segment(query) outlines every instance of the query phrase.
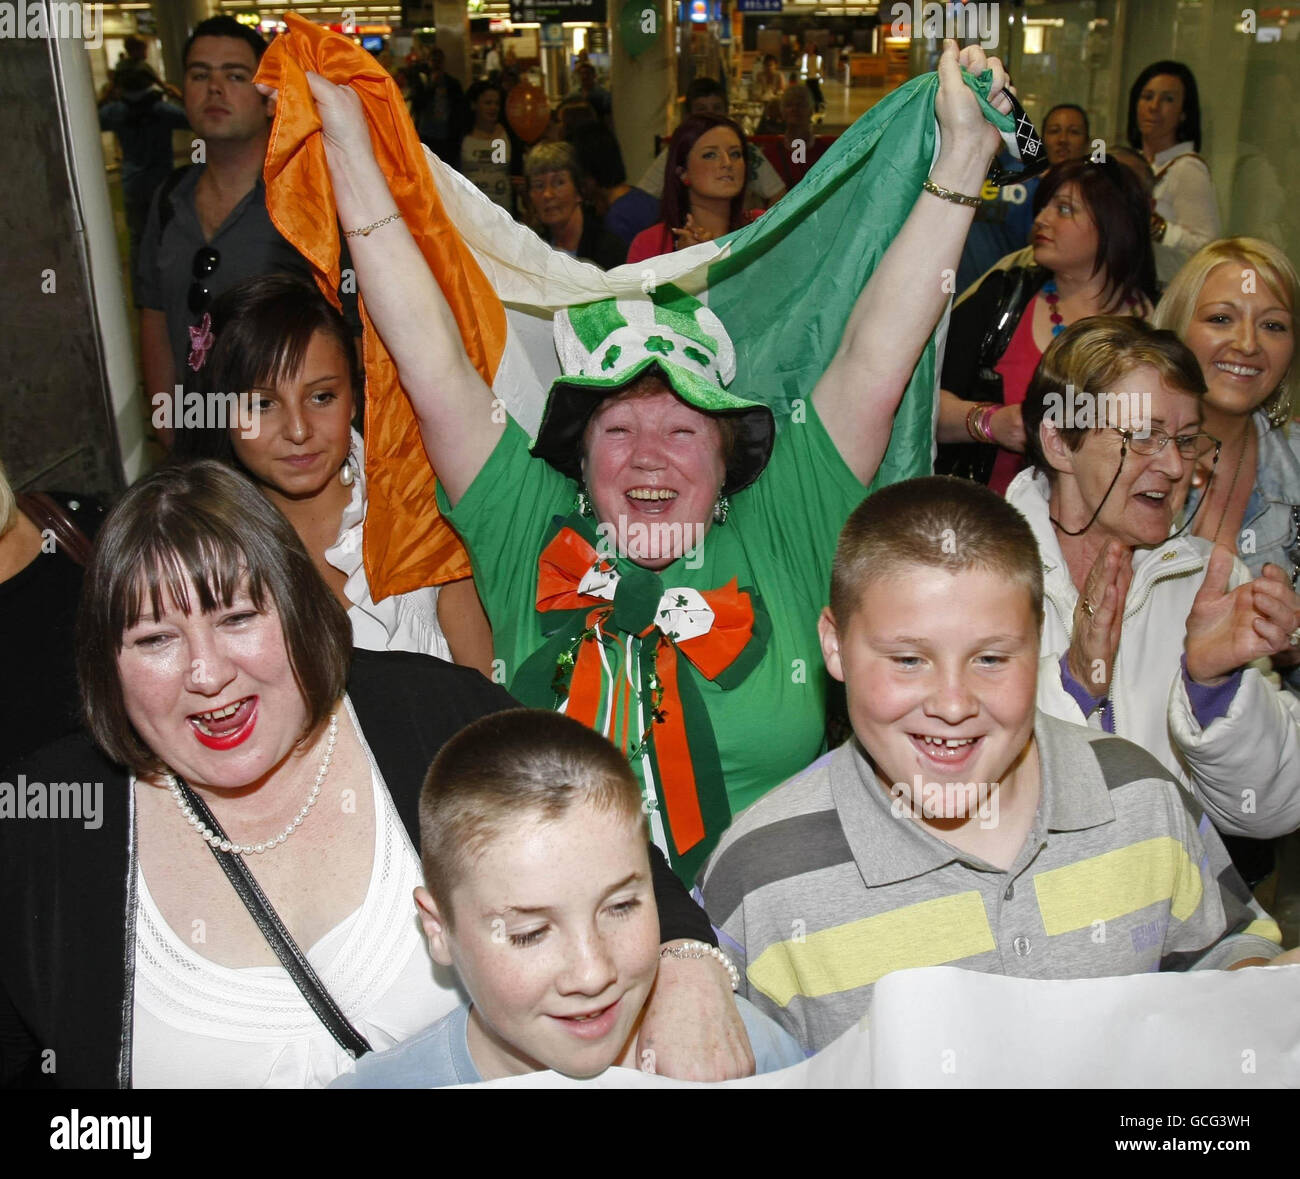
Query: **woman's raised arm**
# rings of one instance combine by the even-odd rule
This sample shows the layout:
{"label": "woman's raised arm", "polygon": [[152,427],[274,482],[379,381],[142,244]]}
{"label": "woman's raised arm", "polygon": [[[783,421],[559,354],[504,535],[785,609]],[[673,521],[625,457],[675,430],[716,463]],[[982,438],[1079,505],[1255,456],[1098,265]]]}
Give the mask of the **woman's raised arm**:
{"label": "woman's raised arm", "polygon": [[[947,302],[951,286],[943,281],[945,268],[955,272],[975,210],[922,191],[897,237],[891,244],[857,300],[836,354],[812,393],[818,413],[849,467],[863,483],[870,483],[884,455],[897,407],[915,366]],[[997,58],[988,59],[976,45],[958,51],[955,41],[946,41],[938,68],[940,87],[935,104],[941,132],[941,149],[929,177],[937,186],[965,194],[979,193],[990,161],[1001,142],[997,129],[985,119],[977,99],[961,78],[962,66],[972,73],[994,71],[990,98],[996,110],[1008,111],[1011,103],[1002,92],[1008,78]]]}
{"label": "woman's raised arm", "polygon": [[[366,309],[396,365],[401,384],[410,398],[428,457],[453,505],[461,498],[491,454],[505,428],[493,412],[493,394],[467,355],[454,314],[404,222],[399,219],[347,239]],[[360,99],[350,88],[338,86],[311,72],[307,76],[321,118],[324,144],[340,222],[345,231],[373,225],[396,212],[396,204],[374,155]]]}

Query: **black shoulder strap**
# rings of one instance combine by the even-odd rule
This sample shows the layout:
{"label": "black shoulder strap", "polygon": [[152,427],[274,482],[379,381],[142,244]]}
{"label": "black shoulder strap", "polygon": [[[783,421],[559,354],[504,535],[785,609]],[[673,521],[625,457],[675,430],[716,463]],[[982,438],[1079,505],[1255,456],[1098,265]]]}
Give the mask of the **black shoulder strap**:
{"label": "black shoulder strap", "polygon": [[[335,1040],[355,1059],[371,1051],[371,1045],[346,1018],[282,922],[240,855],[222,850],[209,844],[210,850],[277,957],[314,1012]],[[203,801],[179,776],[177,782],[186,801],[197,816],[214,834],[225,840],[227,836]]]}
{"label": "black shoulder strap", "polygon": [[171,201],[172,194],[186,174],[195,165],[190,164],[174,169],[163,182],[160,188],[159,201],[159,211],[160,229],[165,230],[174,213]]}
{"label": "black shoulder strap", "polygon": [[1038,287],[1036,267],[1014,267],[1005,273],[1002,291],[979,350],[978,363],[981,368],[993,368],[1004,354],[1017,327],[1025,309]]}

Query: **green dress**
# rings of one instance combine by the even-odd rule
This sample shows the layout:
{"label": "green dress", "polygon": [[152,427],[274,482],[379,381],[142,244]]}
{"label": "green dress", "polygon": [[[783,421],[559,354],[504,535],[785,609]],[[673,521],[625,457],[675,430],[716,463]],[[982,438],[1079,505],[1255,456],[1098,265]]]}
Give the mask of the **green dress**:
{"label": "green dress", "polygon": [[[811,762],[823,750],[827,680],[817,634],[817,620],[828,599],[830,572],[838,534],[848,514],[866,496],[866,489],[849,470],[809,402],[804,420],[783,419],[768,466],[752,485],[732,496],[728,520],[711,526],[693,559],[686,555],[658,573],[664,586],[711,590],[737,578],[741,589],[756,590],[772,622],[765,656],[740,684],[727,691],[702,676],[694,677],[713,725],[730,811],[734,815]],[[555,698],[523,699],[513,685],[520,667],[544,642],[542,618],[536,608],[539,555],[558,518],[573,511],[577,484],[529,453],[529,439],[512,419],[491,456],[454,510],[439,486],[438,505],[464,539],[473,563],[476,585],[494,632],[497,678],[530,707],[555,707]]]}

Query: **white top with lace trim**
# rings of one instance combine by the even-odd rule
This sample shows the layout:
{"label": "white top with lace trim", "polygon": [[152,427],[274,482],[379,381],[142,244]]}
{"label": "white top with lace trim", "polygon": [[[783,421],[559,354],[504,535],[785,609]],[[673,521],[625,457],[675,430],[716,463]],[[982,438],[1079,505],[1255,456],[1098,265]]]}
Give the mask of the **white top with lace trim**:
{"label": "white top with lace trim", "polygon": [[437,610],[438,587],[426,587],[389,597],[377,603],[372,600],[363,562],[363,527],[367,509],[362,437],[352,430],[352,449],[356,456],[356,479],[352,486],[350,501],[343,514],[337,540],[324,554],[328,563],[347,575],[345,593],[351,603],[347,616],[353,627],[354,646],[368,650],[411,651],[452,661],[451,651],[439,625]]}
{"label": "white top with lace trim", "polygon": [[[352,1066],[348,1056],[325,1029],[282,967],[228,968],[205,958],[165,922],[138,870],[132,1073],[136,1088],[321,1088]],[[419,861],[363,736],[375,798],[376,838],[371,879],[362,905],[310,948],[305,955],[347,1017],[377,1051],[393,1046],[444,1016],[462,1001],[452,970],[432,964],[418,921],[411,891],[422,882]],[[360,734],[352,706],[344,698],[350,719]]]}

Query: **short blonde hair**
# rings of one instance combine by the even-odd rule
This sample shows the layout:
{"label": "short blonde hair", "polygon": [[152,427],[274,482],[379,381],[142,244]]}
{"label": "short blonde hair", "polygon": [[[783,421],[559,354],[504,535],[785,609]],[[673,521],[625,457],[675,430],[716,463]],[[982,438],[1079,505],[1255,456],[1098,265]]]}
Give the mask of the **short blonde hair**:
{"label": "short blonde hair", "polygon": [[8,533],[17,521],[18,510],[15,494],[7,479],[3,463],[0,461],[0,538]]}
{"label": "short blonde hair", "polygon": [[[1203,247],[1184,264],[1170,283],[1151,317],[1152,326],[1173,331],[1184,339],[1193,318],[1202,289],[1211,272],[1221,264],[1235,263],[1257,272],[1271,291],[1281,299],[1289,312],[1294,314],[1300,298],[1300,278],[1294,265],[1283,251],[1273,244],[1257,238],[1238,236],[1212,242]],[[1274,427],[1283,425],[1292,414],[1290,379],[1295,366],[1293,358],[1276,389],[1262,405]]]}
{"label": "short blonde hair", "polygon": [[[1201,398],[1207,393],[1202,371],[1191,350],[1172,331],[1156,329],[1135,316],[1089,316],[1067,327],[1046,349],[1027,387],[1022,407],[1026,458],[1051,481],[1057,474],[1043,453],[1040,430],[1053,396],[1059,397],[1072,387],[1077,394],[1105,398],[1118,392],[1119,381],[1136,369],[1149,366],[1173,389]],[[1093,427],[1056,425],[1057,432],[1071,451],[1077,451]]]}

